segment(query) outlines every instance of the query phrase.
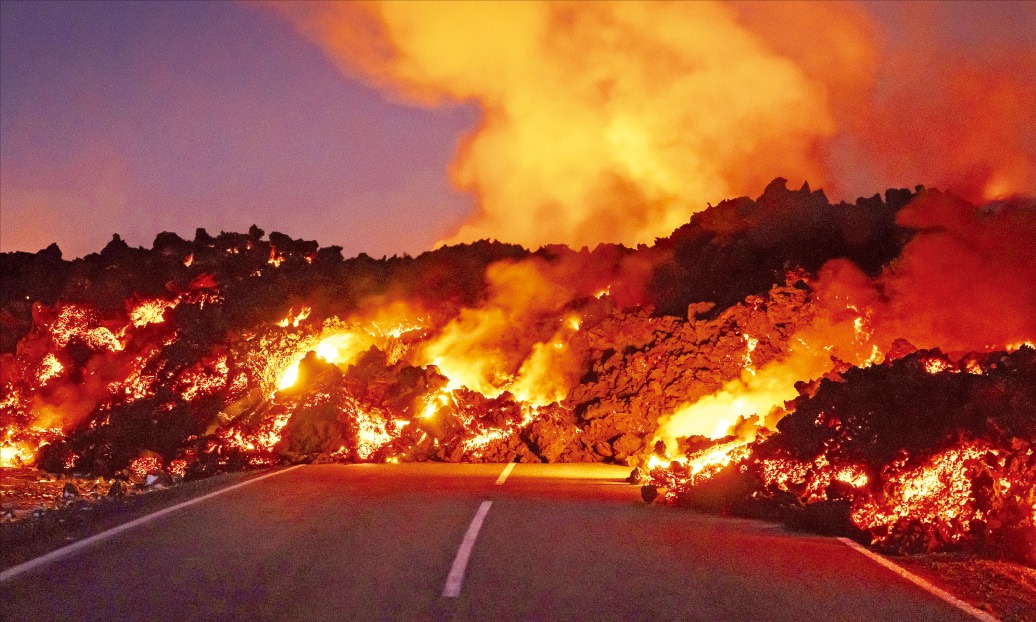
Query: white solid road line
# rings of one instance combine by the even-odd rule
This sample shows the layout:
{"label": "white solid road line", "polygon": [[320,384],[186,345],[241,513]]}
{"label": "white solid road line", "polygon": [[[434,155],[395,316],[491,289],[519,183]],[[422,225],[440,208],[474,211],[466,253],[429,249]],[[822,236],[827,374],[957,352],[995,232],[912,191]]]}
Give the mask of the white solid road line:
{"label": "white solid road line", "polygon": [[512,462],[506,465],[498,478],[495,483],[497,485],[503,485],[509,475],[514,468],[516,463]]}
{"label": "white solid road line", "polygon": [[979,620],[983,622],[1000,622],[997,618],[986,612],[982,611],[941,589],[922,578],[912,573],[880,555],[873,552],[849,538],[839,537],[837,539],[857,551],[889,569],[928,592]]}
{"label": "white solid road line", "polygon": [[47,565],[74,554],[79,551],[118,534],[124,532],[181,509],[225,493],[298,468],[303,465],[296,465],[291,467],[256,477],[169,507],[136,519],[97,534],[0,572],[0,583],[6,582],[22,574]]}
{"label": "white solid road line", "polygon": [[482,502],[467,530],[452,565],[443,590],[442,597],[447,598],[454,598],[459,596],[462,587],[465,571],[474,545],[486,516],[493,502],[487,500]]}

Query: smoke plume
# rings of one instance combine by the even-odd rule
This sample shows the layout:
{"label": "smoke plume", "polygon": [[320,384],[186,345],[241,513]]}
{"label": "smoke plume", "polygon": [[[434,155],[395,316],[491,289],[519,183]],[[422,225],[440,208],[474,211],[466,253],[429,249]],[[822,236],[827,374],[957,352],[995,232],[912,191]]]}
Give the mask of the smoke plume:
{"label": "smoke plume", "polygon": [[[710,201],[758,192],[775,175],[807,180],[846,200],[868,188],[921,183],[950,188],[973,202],[1035,190],[1036,146],[1032,105],[1036,71],[1016,71],[1034,65],[1034,54],[1001,45],[987,59],[951,59],[917,34],[896,38],[880,31],[860,6],[844,3],[485,3],[286,3],[273,5],[347,71],[401,100],[428,106],[474,101],[482,111],[481,124],[463,139],[450,173],[456,188],[476,195],[479,208],[446,242],[495,238],[534,247],[552,242],[580,246],[603,242],[642,243],[667,234]],[[916,12],[907,33],[926,32],[938,15]]]}

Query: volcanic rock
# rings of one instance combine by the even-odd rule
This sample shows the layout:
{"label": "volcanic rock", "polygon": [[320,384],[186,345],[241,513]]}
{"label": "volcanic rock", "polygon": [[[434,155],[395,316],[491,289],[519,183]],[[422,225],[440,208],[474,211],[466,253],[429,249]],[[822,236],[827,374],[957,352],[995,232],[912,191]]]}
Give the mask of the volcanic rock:
{"label": "volcanic rock", "polygon": [[659,491],[657,487],[653,485],[645,485],[641,487],[641,495],[643,500],[647,503],[652,503],[659,495]]}
{"label": "volcanic rock", "polygon": [[[163,232],[150,249],[130,248],[118,235],[100,252],[67,262],[55,246],[39,253],[0,253],[0,370],[7,383],[0,418],[4,434],[37,448],[36,465],[48,471],[109,474],[133,465],[108,491],[113,497],[126,492],[126,481],[150,472],[149,484],[169,485],[157,472],[173,458],[190,477],[260,465],[311,460],[600,461],[640,464],[661,423],[675,411],[790,353],[790,343],[825,312],[822,266],[848,265],[883,296],[896,294],[889,281],[906,244],[927,235],[946,235],[925,224],[906,226],[917,197],[906,189],[835,205],[807,184],[794,191],[779,177],[756,199],[739,197],[702,211],[668,237],[634,249],[605,244],[589,252],[551,245],[536,251],[490,241],[445,247],[414,257],[341,259],[341,249],[251,227],[247,234],[198,230],[192,242]],[[818,529],[847,533],[846,517],[876,512],[871,534],[888,550],[925,550],[956,545],[1012,552],[1033,520],[1036,364],[1031,347],[1000,354],[947,354],[894,343],[883,363],[860,369],[839,361],[821,378],[803,378],[777,434],[752,446],[750,456],[688,492],[665,486],[667,496],[711,511],[787,515]],[[496,344],[511,360],[492,372],[493,398],[468,389],[444,390],[454,382],[417,353],[462,314],[499,311],[507,328]],[[311,353],[302,360],[295,385],[278,389],[283,372],[332,333],[397,333],[378,314],[398,303],[415,328],[410,337],[386,338],[338,367]],[[967,520],[933,508],[891,512],[902,478],[949,460]],[[549,344],[559,349],[548,369],[567,367],[554,404],[521,403],[508,392],[530,347]],[[516,286],[523,300],[494,309],[502,284],[489,277],[501,267],[523,266],[564,295],[540,309],[542,292]],[[763,473],[767,461],[785,460],[802,474],[778,482]],[[33,431],[41,411],[66,417],[49,437]],[[495,353],[474,348],[464,362],[476,367]],[[1032,219],[1025,206],[1012,223],[1023,230]],[[981,218],[994,221],[1007,204],[984,210]],[[1027,256],[1023,243],[1003,255]],[[990,273],[993,288],[1008,281]]]}
{"label": "volcanic rock", "polygon": [[1036,569],[1036,526],[1027,526],[1025,527],[1012,527],[1001,531],[996,542],[997,549],[996,553],[1003,557]]}
{"label": "volcanic rock", "polygon": [[167,472],[159,472],[157,473],[150,473],[145,477],[144,484],[146,487],[160,489],[172,486],[172,478]]}
{"label": "volcanic rock", "polygon": [[125,496],[127,489],[126,483],[120,479],[115,479],[109,488],[107,494],[108,497],[117,498]]}
{"label": "volcanic rock", "polygon": [[634,485],[645,485],[649,480],[648,473],[639,466],[634,468],[626,479],[627,483]]}

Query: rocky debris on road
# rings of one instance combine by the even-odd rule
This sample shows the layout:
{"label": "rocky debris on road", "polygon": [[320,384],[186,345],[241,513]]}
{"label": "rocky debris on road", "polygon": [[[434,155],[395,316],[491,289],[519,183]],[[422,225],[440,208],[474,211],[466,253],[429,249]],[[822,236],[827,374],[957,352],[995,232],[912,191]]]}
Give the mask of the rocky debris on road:
{"label": "rocky debris on road", "polygon": [[30,468],[1,468],[0,473],[0,523],[9,523],[32,519],[37,520],[49,512],[73,506],[87,507],[119,498],[138,495],[176,485],[184,480],[166,473],[152,473],[138,479],[131,473],[118,474],[112,478],[54,474]]}
{"label": "rocky debris on road", "polygon": [[70,482],[65,484],[62,491],[62,498],[67,499],[75,498],[80,496],[79,491],[76,485]]}
{"label": "rocky debris on road", "polygon": [[168,473],[162,472],[158,472],[156,473],[150,473],[145,476],[144,485],[145,487],[150,488],[162,489],[173,485],[173,478]]}
{"label": "rocky debris on road", "polygon": [[651,485],[642,485],[641,488],[641,495],[644,501],[649,504],[653,502],[659,495],[659,490],[657,486]]}
{"label": "rocky debris on road", "polygon": [[124,481],[120,480],[113,481],[108,490],[107,497],[120,498],[127,494],[127,487]]}
{"label": "rocky debris on road", "polygon": [[643,468],[638,466],[633,469],[628,477],[627,476],[626,482],[633,485],[642,485],[647,484],[650,480],[649,473]]}

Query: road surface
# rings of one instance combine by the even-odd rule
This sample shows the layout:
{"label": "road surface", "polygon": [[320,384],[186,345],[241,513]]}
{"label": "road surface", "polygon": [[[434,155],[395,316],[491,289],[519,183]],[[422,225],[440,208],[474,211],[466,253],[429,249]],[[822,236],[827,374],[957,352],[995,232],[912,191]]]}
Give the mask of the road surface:
{"label": "road surface", "polygon": [[[817,620],[954,622],[975,619],[935,597],[835,539],[791,533],[768,523],[702,515],[687,510],[643,504],[638,488],[621,483],[629,469],[597,465],[516,465],[499,485],[504,465],[413,464],[409,465],[311,465],[273,475],[151,519],[55,560],[4,578],[0,606],[3,620],[149,620],[494,620]],[[452,569],[456,596],[444,596]],[[481,527],[472,535],[475,514],[482,514]]]}

